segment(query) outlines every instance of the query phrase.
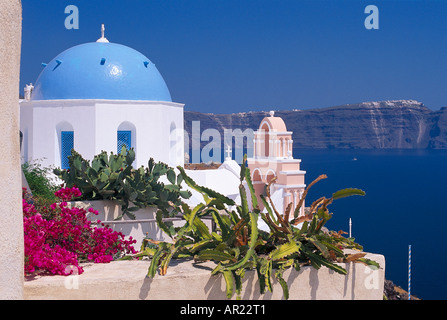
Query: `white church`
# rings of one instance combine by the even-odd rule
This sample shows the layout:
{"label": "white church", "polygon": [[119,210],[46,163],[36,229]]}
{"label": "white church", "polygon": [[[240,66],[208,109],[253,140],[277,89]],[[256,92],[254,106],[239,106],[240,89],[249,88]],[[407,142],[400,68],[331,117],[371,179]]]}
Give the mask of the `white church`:
{"label": "white church", "polygon": [[[53,166],[65,169],[69,167],[67,158],[73,148],[88,160],[103,151],[118,153],[123,145],[134,148],[136,155],[134,167],[145,166],[150,158],[166,163],[172,167],[184,166],[184,104],[173,102],[168,88],[162,76],[153,63],[142,53],[123,45],[109,42],[104,34],[105,29],[102,25],[102,35],[97,41],[78,45],[64,51],[47,63],[43,63],[43,68],[34,85],[26,85],[24,97],[20,102],[20,129],[23,136],[21,152],[23,162],[41,160],[43,166]],[[283,120],[272,113],[264,119],[255,135],[253,157],[247,160],[258,195],[264,192],[264,186],[274,177],[278,178],[272,185],[272,198],[278,211],[284,211],[288,203],[297,204],[305,188],[304,178],[305,171],[300,170],[300,160],[292,157],[292,133],[287,130]],[[185,170],[196,182],[222,193],[238,202],[240,166],[229,154],[217,170]],[[188,202],[192,205],[204,200],[195,192]]]}
{"label": "white church", "polygon": [[147,161],[151,157],[167,163],[172,166],[183,165],[184,160],[183,139],[174,136],[177,132],[183,132],[183,104],[172,102],[170,93],[161,75],[154,64],[144,55],[133,49],[119,44],[111,43],[105,38],[103,28],[102,37],[95,42],[78,45],[68,49],[58,55],[44,66],[33,87],[30,85],[25,88],[25,98],[20,104],[21,131],[23,135],[22,156],[26,160],[42,159],[42,165],[53,165],[64,169],[68,167],[67,157],[73,148],[87,159],[91,159],[103,150],[116,152],[120,151],[123,144],[136,150],[135,166],[147,165]]}

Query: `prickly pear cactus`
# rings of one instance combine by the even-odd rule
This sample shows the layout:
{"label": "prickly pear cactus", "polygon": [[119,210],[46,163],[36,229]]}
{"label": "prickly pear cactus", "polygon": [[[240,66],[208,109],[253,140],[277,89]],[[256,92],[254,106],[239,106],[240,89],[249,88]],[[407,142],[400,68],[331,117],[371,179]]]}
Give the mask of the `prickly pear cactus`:
{"label": "prickly pear cactus", "polygon": [[[132,164],[135,159],[135,153],[132,148],[128,150],[124,146],[119,154],[108,154],[104,151],[94,157],[91,163],[74,150],[72,150],[69,160],[70,169],[64,170],[56,168],[53,173],[64,181],[67,187],[77,186],[82,193],[83,200],[115,200],[121,205],[122,212],[130,217],[135,218],[134,212],[141,208],[148,207],[157,207],[166,217],[172,213],[172,207],[181,204],[181,199],[188,199],[191,195],[189,191],[181,189],[182,176],[176,173],[174,169],[161,162],[156,163],[152,158],[148,162],[148,167],[133,168]],[[165,176],[169,184],[165,184],[160,180]]]}

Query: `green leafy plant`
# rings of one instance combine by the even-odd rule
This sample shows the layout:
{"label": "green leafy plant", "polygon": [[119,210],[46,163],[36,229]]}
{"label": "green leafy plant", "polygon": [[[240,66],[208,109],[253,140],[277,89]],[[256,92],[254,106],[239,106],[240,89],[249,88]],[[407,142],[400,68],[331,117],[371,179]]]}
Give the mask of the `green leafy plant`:
{"label": "green leafy plant", "polygon": [[[152,158],[148,161],[148,167],[133,168],[132,164],[135,159],[135,150],[123,148],[119,154],[108,154],[104,151],[94,157],[91,163],[73,149],[69,160],[70,170],[55,169],[54,173],[66,183],[67,187],[77,186],[82,193],[84,200],[113,200],[120,204],[123,214],[116,219],[120,219],[125,214],[135,220],[135,212],[141,208],[150,207],[157,207],[166,217],[176,213],[172,211],[173,207],[182,203],[182,198],[188,198],[192,195],[189,191],[180,189],[183,178],[181,174],[176,174],[174,169],[161,162],[156,163]],[[165,176],[170,184],[163,183],[160,178]]]}
{"label": "green leafy plant", "polygon": [[[263,295],[267,290],[273,291],[272,281],[275,277],[282,287],[285,299],[288,299],[288,286],[283,277],[283,272],[291,267],[298,270],[305,265],[310,265],[318,269],[325,266],[341,274],[348,273],[338,262],[358,262],[378,266],[374,261],[364,258],[365,253],[345,254],[343,249],[348,248],[360,250],[363,248],[352,239],[343,237],[342,232],[332,232],[323,227],[332,216],[327,207],[335,200],[354,195],[364,195],[364,191],[357,189],[344,189],[334,193],[330,198],[323,197],[315,201],[302,217],[298,214],[310,187],[327,176],[322,175],[309,185],[305,191],[301,200],[293,212],[290,204],[284,214],[280,214],[275,208],[269,193],[269,184],[266,197],[260,196],[267,213],[261,212],[252,184],[249,171],[244,161],[241,167],[240,186],[241,205],[237,205],[233,200],[205,187],[198,185],[179,167],[184,180],[189,186],[202,194],[205,201],[192,208],[183,203],[174,209],[183,215],[185,222],[183,227],[174,229],[161,219],[161,212],[157,213],[157,221],[160,227],[172,238],[172,242],[158,242],[149,239],[145,241],[157,246],[145,247],[135,256],[140,258],[146,256],[152,258],[148,273],[148,277],[154,277],[159,269],[160,275],[165,275],[171,259],[192,258],[197,262],[211,260],[217,263],[211,275],[222,274],[225,280],[227,298],[232,298],[235,292],[239,298],[242,288],[242,280],[246,270],[256,270],[260,286],[260,291]],[[215,231],[210,230],[201,219],[211,215],[217,227]],[[269,225],[270,232],[259,230],[257,225],[259,216]],[[251,209],[247,196],[251,197]]]}
{"label": "green leafy plant", "polygon": [[39,160],[29,162],[25,162],[22,166],[22,170],[29,187],[29,191],[33,194],[33,198],[34,202],[43,205],[48,205],[56,201],[55,191],[59,190],[59,186],[51,179],[51,169],[47,167],[43,167]]}

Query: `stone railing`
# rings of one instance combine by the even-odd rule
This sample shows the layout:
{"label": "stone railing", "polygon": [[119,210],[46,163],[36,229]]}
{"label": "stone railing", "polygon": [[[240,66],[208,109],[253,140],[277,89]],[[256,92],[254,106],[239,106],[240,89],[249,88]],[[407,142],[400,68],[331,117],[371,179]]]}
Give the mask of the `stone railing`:
{"label": "stone railing", "polygon": [[[172,261],[165,276],[156,275],[153,279],[146,277],[150,261],[146,260],[138,261],[117,261],[106,264],[89,264],[83,266],[85,271],[81,275],[59,276],[44,276],[25,280],[25,299],[48,299],[71,300],[83,299],[92,300],[226,300],[225,281],[221,275],[212,276],[211,271],[216,265],[211,262],[197,264],[192,261]],[[284,273],[284,278],[287,282],[289,287],[289,300],[383,300],[385,260],[382,255],[368,253],[366,257],[374,260],[379,263],[380,269],[375,269],[360,263],[346,263],[340,264],[348,271],[347,275],[341,275],[325,267],[318,269],[311,267],[302,267],[299,272],[292,268]],[[256,300],[260,299],[273,300],[284,299],[282,289],[279,283],[273,280],[273,291],[261,295],[256,271],[247,271],[243,280],[243,289],[240,296],[244,300]]]}
{"label": "stone railing", "polygon": [[[172,260],[165,276],[156,275],[153,279],[147,277],[150,260],[138,261],[115,261],[108,264],[97,264],[91,263],[83,265],[84,271],[81,275],[59,276],[37,276],[25,280],[25,299],[56,299],[60,300],[85,299],[104,299],[119,300],[123,299],[174,300],[194,299],[199,300],[226,300],[225,282],[221,275],[212,276],[211,271],[215,266],[214,262],[198,263],[186,260],[178,261]],[[323,266],[318,270],[310,266],[302,267],[299,272],[292,268],[284,272],[283,276],[289,287],[289,299],[296,300],[383,300],[385,261],[384,255],[368,253],[365,257],[378,262],[381,268],[375,269],[360,263],[340,263],[349,272],[343,276]],[[155,220],[156,209],[152,208],[143,209],[136,212],[136,220],[131,220],[127,217],[117,221],[113,220],[121,214],[119,206],[111,201],[93,201],[91,202],[74,202],[70,204],[80,207],[91,207],[99,211],[99,216],[92,215],[91,219],[103,221],[115,230],[137,239],[137,250],[146,234],[154,240],[168,241],[169,237],[160,230]],[[248,270],[244,276],[241,298],[247,300],[255,300],[259,299],[276,300],[283,299],[283,292],[279,283],[273,280],[273,291],[260,295],[259,284],[255,270]],[[179,226],[183,222],[181,218],[173,218]],[[206,223],[211,230],[212,221],[207,219]]]}

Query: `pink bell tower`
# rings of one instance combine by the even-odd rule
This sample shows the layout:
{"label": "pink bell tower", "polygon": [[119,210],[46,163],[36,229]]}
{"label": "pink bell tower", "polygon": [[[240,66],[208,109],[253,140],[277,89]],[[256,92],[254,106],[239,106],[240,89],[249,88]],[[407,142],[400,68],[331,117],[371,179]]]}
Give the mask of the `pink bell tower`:
{"label": "pink bell tower", "polygon": [[[292,153],[293,147],[292,132],[288,131],[282,117],[274,117],[274,112],[270,110],[270,116],[263,119],[260,124],[259,128],[254,134],[254,149],[253,158],[248,158],[247,163],[250,170],[255,191],[258,197],[265,192],[266,185],[276,176],[276,180],[272,184],[270,190],[271,197],[278,212],[283,213],[289,204],[292,203],[292,213],[301,198],[306,187],[305,182],[305,172],[300,169],[301,160],[293,158]],[[304,203],[301,208],[300,215],[304,215]],[[262,202],[259,200],[261,209],[263,209]]]}

